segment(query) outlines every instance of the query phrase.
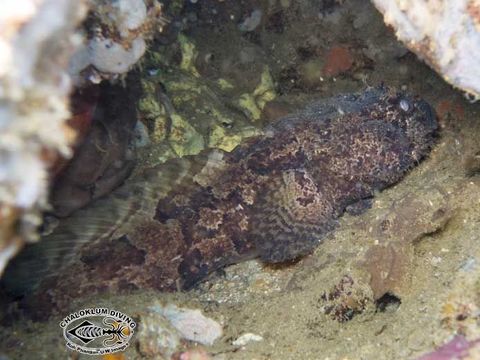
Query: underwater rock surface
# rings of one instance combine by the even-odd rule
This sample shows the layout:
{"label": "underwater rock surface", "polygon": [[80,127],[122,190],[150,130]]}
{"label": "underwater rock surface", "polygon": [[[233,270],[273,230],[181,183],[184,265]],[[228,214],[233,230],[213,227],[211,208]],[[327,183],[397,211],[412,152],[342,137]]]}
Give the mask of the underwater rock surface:
{"label": "underwater rock surface", "polygon": [[475,65],[479,56],[480,49],[479,45],[480,35],[480,4],[474,0],[442,1],[406,0],[371,0],[383,15],[385,23],[394,28],[397,36],[403,43],[442,76],[447,82],[473,96],[474,99],[478,99],[480,92],[480,73]]}
{"label": "underwater rock surface", "polygon": [[[146,172],[143,179],[130,182],[107,198],[99,200],[90,208],[81,210],[65,221],[30,252],[36,255],[28,262],[28,253],[24,254],[25,264],[15,266],[5,280],[19,290],[29,291],[28,287],[36,286],[34,294],[26,299],[25,305],[41,311],[66,308],[77,297],[107,291],[115,292],[139,288],[151,288],[168,291],[189,288],[212,272],[226,265],[255,257],[270,263],[284,262],[311,252],[335,226],[347,207],[373,196],[374,192],[394,184],[426,155],[433,144],[437,128],[436,118],[431,107],[421,99],[385,88],[367,89],[363,93],[342,95],[314,103],[299,112],[285,117],[269,126],[261,136],[252,138],[231,152],[212,151],[173,160]],[[15,273],[15,269],[28,269],[28,285]],[[45,277],[38,286],[32,274]]]}

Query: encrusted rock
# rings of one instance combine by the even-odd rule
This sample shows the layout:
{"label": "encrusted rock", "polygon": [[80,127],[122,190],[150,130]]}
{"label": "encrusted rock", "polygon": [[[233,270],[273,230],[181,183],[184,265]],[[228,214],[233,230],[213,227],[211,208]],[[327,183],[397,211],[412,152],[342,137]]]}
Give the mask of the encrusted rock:
{"label": "encrusted rock", "polygon": [[436,1],[422,0],[371,0],[383,14],[385,22],[394,28],[397,36],[405,45],[444,77],[446,81],[478,98],[480,94],[480,70],[477,64],[480,57],[480,4],[478,0],[440,0]]}
{"label": "encrusted rock", "polygon": [[401,294],[408,290],[410,270],[414,255],[414,244],[424,236],[443,229],[454,213],[449,203],[447,194],[440,189],[434,188],[429,190],[421,199],[414,193],[409,194],[395,203],[381,216],[377,218],[371,230],[371,234],[375,240],[375,244],[369,248],[365,256],[363,266],[371,276],[370,283],[376,300],[388,293]]}
{"label": "encrusted rock", "polygon": [[363,312],[369,304],[373,303],[372,295],[369,286],[355,280],[350,275],[344,275],[338,282],[329,292],[323,293],[319,300],[319,302],[324,313],[328,315],[334,320],[341,322],[345,322],[351,320],[355,315]]}
{"label": "encrusted rock", "polygon": [[177,350],[181,343],[181,338],[178,332],[165,317],[155,311],[149,310],[140,314],[140,319],[138,333],[135,337],[140,353],[145,356],[151,358],[155,358],[157,357],[169,359]]}

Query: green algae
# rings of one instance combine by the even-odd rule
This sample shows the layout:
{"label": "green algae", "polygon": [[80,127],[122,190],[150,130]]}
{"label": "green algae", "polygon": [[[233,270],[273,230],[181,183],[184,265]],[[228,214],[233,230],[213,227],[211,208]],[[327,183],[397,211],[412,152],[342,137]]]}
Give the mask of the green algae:
{"label": "green algae", "polygon": [[[235,101],[235,93],[239,92],[234,83],[221,77],[213,81],[200,76],[194,64],[198,54],[195,43],[184,34],[180,34],[177,39],[182,55],[182,59],[179,65],[169,64],[168,56],[154,51],[149,52],[146,62],[146,68],[155,69],[150,76],[142,78],[143,95],[138,104],[138,109],[142,117],[147,123],[151,140],[157,144],[166,143],[168,148],[173,150],[174,156],[180,157],[199,153],[206,147],[232,151],[244,138],[256,135],[260,133],[258,129],[250,124],[250,120],[258,119],[265,104],[276,96],[274,89],[274,84],[268,67],[264,68],[259,84],[251,94],[238,95]],[[227,91],[234,99],[227,103],[223,96]],[[162,83],[164,96],[159,96],[158,85]],[[244,113],[249,113],[251,117],[242,116],[237,109]],[[160,159],[165,156],[155,155]]]}
{"label": "green algae", "polygon": [[266,104],[270,101],[274,100],[277,95],[275,91],[274,82],[271,75],[269,68],[265,66],[262,73],[259,85],[254,89],[253,93],[246,93],[242,94],[238,100],[238,106],[243,109],[245,113],[255,121],[261,118],[262,111]]}
{"label": "green algae", "polygon": [[179,68],[197,77],[200,75],[195,67],[194,63],[198,55],[198,51],[196,49],[195,45],[189,38],[182,34],[179,34],[178,39],[181,49],[182,56],[182,60]]}
{"label": "green algae", "polygon": [[234,85],[229,82],[228,80],[221,78],[217,80],[217,83],[222,90],[230,90],[234,89]]}
{"label": "green algae", "polygon": [[237,133],[231,132],[222,125],[215,125],[210,134],[208,144],[210,148],[217,148],[228,152],[232,151],[235,147],[241,143],[243,139],[249,137],[257,135],[261,133],[257,128],[253,127],[248,127]]}
{"label": "green algae", "polygon": [[194,127],[189,124],[180,114],[175,113],[171,115],[172,124],[170,137],[169,141],[177,156],[182,157],[186,155],[192,155],[197,154],[204,149],[204,141],[202,136],[196,131]]}

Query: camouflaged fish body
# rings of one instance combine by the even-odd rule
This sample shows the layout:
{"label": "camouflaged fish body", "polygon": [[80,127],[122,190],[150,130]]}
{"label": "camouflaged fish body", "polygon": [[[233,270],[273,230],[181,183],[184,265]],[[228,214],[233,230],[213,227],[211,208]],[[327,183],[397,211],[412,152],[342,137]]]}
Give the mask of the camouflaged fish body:
{"label": "camouflaged fish body", "polygon": [[[396,182],[425,156],[432,145],[437,126],[431,107],[420,99],[383,88],[367,90],[363,93],[338,96],[311,105],[299,112],[279,120],[267,128],[264,135],[250,139],[230,153],[213,151],[197,156],[174,160],[146,172],[143,181],[125,186],[89,209],[82,210],[58,228],[44,243],[58,244],[66,241],[67,237],[81,238],[71,255],[54,256],[56,273],[44,279],[36,290],[35,303],[62,308],[75,297],[99,292],[141,288],[168,290],[190,287],[218,268],[249,258],[259,257],[266,262],[280,262],[304,255],[313,250],[333,228],[347,207]],[[93,217],[98,216],[92,223],[110,223],[109,227],[100,225],[88,234],[87,225]],[[84,234],[79,233],[83,218]]]}

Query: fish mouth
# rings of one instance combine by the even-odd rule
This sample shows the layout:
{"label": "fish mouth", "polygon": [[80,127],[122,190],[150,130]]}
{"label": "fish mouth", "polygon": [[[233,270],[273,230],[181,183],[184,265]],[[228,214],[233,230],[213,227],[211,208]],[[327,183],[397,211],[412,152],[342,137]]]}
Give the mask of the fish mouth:
{"label": "fish mouth", "polygon": [[423,123],[426,127],[431,133],[435,133],[438,129],[438,125],[436,113],[433,107],[425,101],[423,100],[417,100],[417,107],[423,114]]}

